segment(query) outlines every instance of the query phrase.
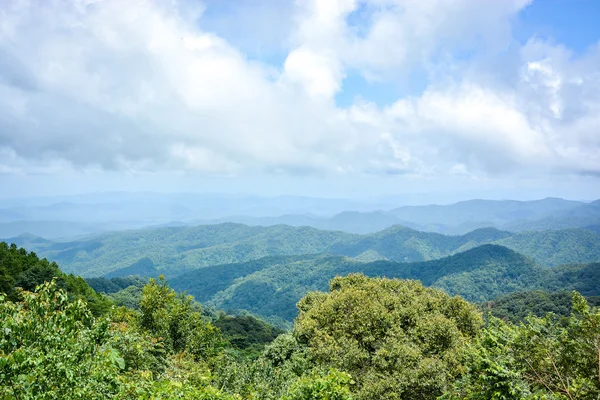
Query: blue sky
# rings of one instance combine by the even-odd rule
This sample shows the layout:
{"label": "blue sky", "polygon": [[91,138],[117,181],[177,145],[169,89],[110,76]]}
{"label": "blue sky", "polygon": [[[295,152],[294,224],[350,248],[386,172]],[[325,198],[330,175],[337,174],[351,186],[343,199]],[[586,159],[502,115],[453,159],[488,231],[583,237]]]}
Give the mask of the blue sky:
{"label": "blue sky", "polygon": [[0,33],[0,183],[6,190],[0,196],[76,193],[105,190],[212,191],[349,196],[434,192],[443,196],[529,198],[547,195],[590,199],[600,197],[600,26],[600,2],[588,0],[371,0],[234,0],[230,1],[82,0],[6,0]]}
{"label": "blue sky", "polygon": [[523,44],[532,36],[538,36],[547,38],[563,45],[571,49],[575,52],[581,54],[588,50],[590,46],[597,44],[600,37],[600,26],[597,19],[600,14],[600,2],[592,0],[546,0],[542,1],[535,1],[521,12],[518,18],[518,22],[515,26],[515,34]]}

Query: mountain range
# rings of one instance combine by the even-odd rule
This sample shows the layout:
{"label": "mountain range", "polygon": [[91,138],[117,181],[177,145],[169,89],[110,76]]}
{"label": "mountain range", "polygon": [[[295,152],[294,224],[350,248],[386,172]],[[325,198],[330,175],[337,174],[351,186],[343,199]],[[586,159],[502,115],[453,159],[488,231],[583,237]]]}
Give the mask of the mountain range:
{"label": "mountain range", "polygon": [[463,234],[479,228],[490,227],[516,232],[521,231],[586,227],[600,224],[600,200],[589,203],[553,198],[548,198],[541,200],[532,201],[494,200],[469,200],[447,205],[406,206],[384,211],[380,210],[367,212],[345,211],[330,217],[318,217],[306,215],[284,215],[276,217],[260,217],[237,216],[197,222],[208,224],[223,222],[236,222],[251,225],[267,226],[281,224],[293,226],[311,226],[319,229],[338,230],[358,234],[373,233],[395,225],[403,225],[417,230],[450,234]]}
{"label": "mountain range", "polygon": [[190,271],[215,265],[245,262],[271,256],[285,256],[319,254],[347,256],[358,262],[385,260],[400,262],[416,262],[438,259],[462,252],[483,244],[498,244],[518,252],[547,267],[568,263],[582,263],[600,261],[600,233],[585,229],[574,229],[538,231],[513,233],[492,228],[481,228],[463,235],[452,236],[429,232],[423,232],[401,226],[395,226],[373,234],[360,235],[336,231],[319,230],[311,227],[293,227],[282,225],[265,227],[228,223],[224,224],[144,229],[98,234],[71,241],[52,241],[28,235],[7,240],[35,251],[41,256],[57,262],[64,271],[88,277],[101,276],[109,277],[131,275],[155,276],[159,274],[172,278]]}
{"label": "mountain range", "polygon": [[479,302],[492,299],[500,295],[527,290],[541,289],[550,291],[565,290],[577,290],[587,296],[600,295],[600,263],[576,264],[547,268],[520,254],[503,246],[489,244],[480,246],[452,256],[430,261],[411,263],[401,263],[383,260],[367,263],[359,262],[349,257],[324,255],[309,256],[271,257],[243,263],[215,266],[199,269],[172,279],[170,283],[174,288],[194,295],[198,301],[229,311],[246,310],[267,317],[277,317],[291,322],[296,315],[296,304],[308,291],[326,291],[329,280],[336,276],[359,272],[369,276],[382,276],[392,278],[417,279],[426,285],[440,288],[453,295],[459,295],[470,301]]}
{"label": "mountain range", "polygon": [[520,231],[600,226],[600,200],[589,203],[553,198],[531,201],[493,200],[471,200],[445,205],[412,205],[396,207],[400,199],[351,200],[337,199],[324,199],[291,196],[267,197],[223,195],[132,193],[101,194],[50,198],[11,200],[0,200],[0,237],[13,237],[26,233],[51,239],[72,237],[110,231],[154,227],[209,225],[228,222],[259,226],[287,225],[294,226],[308,226],[319,229],[341,231],[361,234],[374,233],[395,225],[403,225],[417,230],[450,234],[464,234],[478,228],[491,227],[515,232]]}

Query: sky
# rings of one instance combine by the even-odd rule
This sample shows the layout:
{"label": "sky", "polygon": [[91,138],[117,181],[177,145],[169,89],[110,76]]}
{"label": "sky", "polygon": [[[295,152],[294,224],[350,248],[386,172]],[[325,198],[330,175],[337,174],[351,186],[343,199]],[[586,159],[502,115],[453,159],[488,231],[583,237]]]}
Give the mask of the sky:
{"label": "sky", "polygon": [[255,193],[268,195],[295,194],[322,197],[357,197],[397,195],[407,193],[438,193],[440,199],[461,197],[529,199],[550,196],[589,200],[600,197],[600,25],[600,2],[593,0],[226,0],[0,0],[0,197],[36,196],[120,190],[130,191]]}

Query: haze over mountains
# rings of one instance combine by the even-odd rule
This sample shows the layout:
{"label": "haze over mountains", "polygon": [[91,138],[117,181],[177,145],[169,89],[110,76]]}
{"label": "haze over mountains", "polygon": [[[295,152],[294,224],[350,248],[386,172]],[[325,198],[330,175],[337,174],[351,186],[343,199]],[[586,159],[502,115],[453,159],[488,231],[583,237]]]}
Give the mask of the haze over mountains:
{"label": "haze over mountains", "polygon": [[315,198],[294,196],[269,197],[207,194],[103,193],[86,195],[61,197],[0,200],[0,237],[7,238],[27,233],[46,238],[63,238],[96,233],[156,226],[179,226],[236,222],[248,225],[267,226],[283,224],[293,226],[310,226],[318,229],[337,230],[352,233],[373,233],[395,225],[403,225],[417,230],[450,234],[464,234],[480,227],[494,227],[504,230],[513,231],[593,227],[600,224],[600,201],[587,202],[550,198],[532,201],[490,200],[471,200],[445,205],[412,205],[397,207],[403,202],[419,200],[414,198],[390,197],[364,200]]}

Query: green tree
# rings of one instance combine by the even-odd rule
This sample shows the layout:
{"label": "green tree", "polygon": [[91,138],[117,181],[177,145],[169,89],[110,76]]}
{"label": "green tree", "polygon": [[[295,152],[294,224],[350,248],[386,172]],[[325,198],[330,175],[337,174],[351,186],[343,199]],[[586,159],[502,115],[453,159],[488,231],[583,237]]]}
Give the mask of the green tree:
{"label": "green tree", "polygon": [[575,292],[573,296],[573,312],[568,319],[560,319],[549,313],[545,318],[529,317],[519,325],[504,322],[491,316],[488,327],[484,329],[471,350],[469,366],[469,374],[457,382],[453,389],[444,398],[449,399],[547,399],[590,400],[600,398],[600,309],[590,309],[584,297]]}
{"label": "green tree", "polygon": [[117,350],[109,345],[109,323],[105,320],[96,323],[93,316],[83,300],[69,301],[67,293],[57,288],[54,281],[41,285],[37,293],[21,292],[22,302],[13,303],[0,296],[0,320],[2,324],[0,332],[0,398],[29,399],[101,399],[116,397],[120,391],[119,371],[126,365]]}
{"label": "green tree", "polygon": [[20,300],[20,293],[19,288],[28,291],[32,291],[39,285],[54,279],[58,287],[67,291],[71,300],[78,299],[85,299],[90,309],[96,316],[106,313],[110,308],[112,304],[110,300],[95,291],[80,277],[65,274],[61,271],[56,263],[43,259],[39,259],[37,255],[22,248],[18,248],[15,244],[9,245],[4,242],[0,242],[0,294],[4,293],[7,299],[14,301]]}
{"label": "green tree", "polygon": [[462,363],[465,345],[476,335],[481,323],[481,318],[475,307],[458,297],[451,297],[440,291],[425,287],[417,281],[377,278],[368,278],[359,274],[334,278],[330,284],[330,293],[313,292],[304,297],[298,305],[299,314],[293,331],[298,342],[307,346],[310,354],[318,365],[333,367],[350,374],[357,383],[357,399],[434,399],[443,393],[464,371]]}
{"label": "green tree", "polygon": [[193,309],[193,297],[182,294],[177,294],[167,284],[162,274],[158,280],[152,279],[144,286],[139,304],[140,312],[139,324],[141,329],[148,331],[153,336],[163,340],[168,351],[175,353],[186,351],[191,354],[197,359],[206,359],[216,355],[223,345],[223,341],[219,329],[209,322],[204,320],[200,312]]}
{"label": "green tree", "polygon": [[352,400],[353,398],[350,391],[350,387],[354,382],[349,374],[332,369],[325,373],[320,374],[314,371],[310,374],[302,377],[292,384],[287,394],[281,400]]}

